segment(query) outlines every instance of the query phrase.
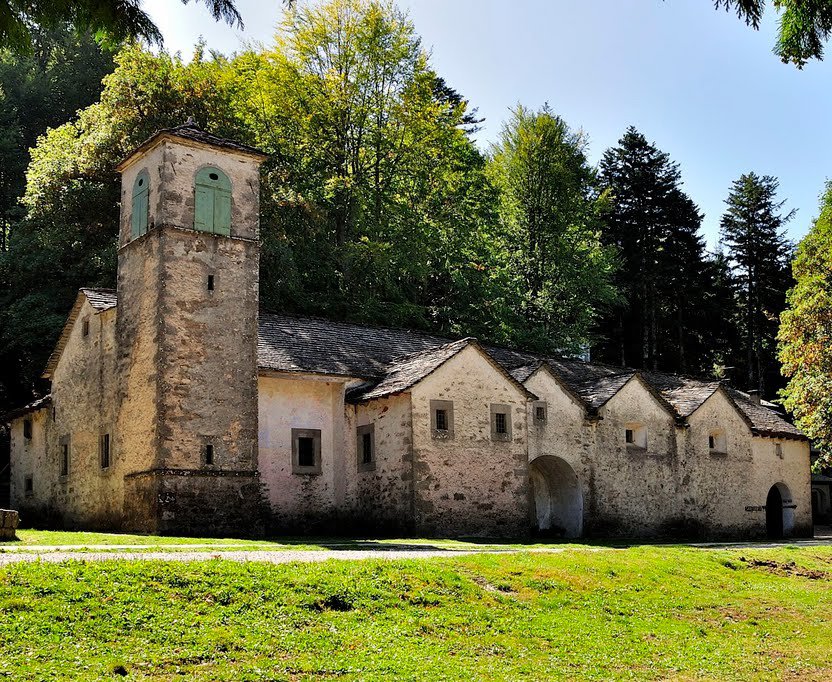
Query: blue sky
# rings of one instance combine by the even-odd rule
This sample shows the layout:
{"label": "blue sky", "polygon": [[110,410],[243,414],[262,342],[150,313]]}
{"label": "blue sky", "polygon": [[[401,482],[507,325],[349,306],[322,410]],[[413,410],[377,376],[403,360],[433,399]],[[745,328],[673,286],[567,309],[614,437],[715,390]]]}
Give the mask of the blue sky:
{"label": "blue sky", "polygon": [[[811,225],[826,178],[832,176],[832,122],[830,118],[832,61],[808,64],[802,71],[780,62],[772,53],[776,28],[776,13],[770,8],[761,31],[754,32],[732,14],[714,10],[710,0],[402,0],[432,57],[434,68],[477,107],[486,120],[478,141],[485,147],[497,134],[509,108],[519,102],[534,108],[546,102],[572,126],[582,128],[589,136],[593,163],[620,137],[627,125],[634,125],[679,163],[686,189],[705,214],[704,231],[711,249],[716,245],[719,221],[730,182],[750,170],[779,177],[781,198],[798,211],[788,230],[791,237],[798,240]],[[210,47],[230,54],[247,41],[270,43],[283,8],[280,0],[237,0],[247,29],[243,32],[212,21],[203,6],[162,0],[147,0],[146,5],[164,33],[167,49],[188,55],[201,35]]]}

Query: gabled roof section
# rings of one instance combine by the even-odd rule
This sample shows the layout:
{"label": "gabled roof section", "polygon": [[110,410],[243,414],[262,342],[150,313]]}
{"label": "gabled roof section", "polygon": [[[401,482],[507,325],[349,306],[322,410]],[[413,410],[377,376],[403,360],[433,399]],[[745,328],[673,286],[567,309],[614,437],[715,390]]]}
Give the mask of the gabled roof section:
{"label": "gabled roof section", "polygon": [[776,438],[807,441],[807,437],[794,426],[775,411],[761,404],[757,404],[746,394],[734,389],[722,387],[727,397],[736,407],[745,420],[754,435]]}
{"label": "gabled roof section", "polygon": [[593,412],[591,406],[567,383],[562,378],[549,360],[539,360],[531,364],[523,366],[515,369],[510,372],[512,376],[525,385],[527,381],[540,371],[547,373],[566,395],[571,398],[574,402],[589,413]]}
{"label": "gabled roof section", "polygon": [[258,361],[260,369],[281,372],[297,372],[380,380],[387,375],[394,360],[411,354],[449,344],[450,339],[415,331],[369,326],[310,317],[299,317],[261,313],[259,326]]}
{"label": "gabled roof section", "polygon": [[4,423],[7,424],[14,420],[25,416],[39,410],[48,408],[52,402],[51,394],[49,394],[32,402],[25,406],[18,408],[0,416],[0,423]]}
{"label": "gabled roof section", "polygon": [[347,400],[354,403],[363,402],[405,392],[429,376],[452,358],[469,346],[476,348],[481,356],[528,398],[537,398],[503,367],[494,361],[473,338],[466,338],[396,359],[392,362],[390,372],[376,384],[369,382],[356,387],[348,391]]}
{"label": "gabled roof section", "polygon": [[117,306],[117,295],[115,289],[95,288],[81,288],[79,291],[84,294],[92,307],[99,313]]}
{"label": "gabled roof section", "polygon": [[656,372],[641,372],[644,379],[659,392],[673,407],[681,418],[686,418],[694,412],[720,388],[720,381],[706,381],[684,376],[667,374]]}
{"label": "gabled roof section", "polygon": [[65,348],[72,329],[83,307],[84,302],[88,301],[97,314],[116,307],[117,303],[117,295],[115,290],[95,288],[81,288],[78,294],[54,349],[48,360],[42,376],[45,379],[51,379],[55,369]]}
{"label": "gabled roof section", "polygon": [[190,117],[186,123],[175,127],[160,130],[142,143],[127,155],[124,160],[120,162],[116,168],[119,172],[126,168],[135,155],[149,150],[164,138],[177,138],[207,146],[218,147],[255,157],[261,161],[268,158],[264,152],[254,147],[226,138],[220,137],[201,129],[199,129]]}

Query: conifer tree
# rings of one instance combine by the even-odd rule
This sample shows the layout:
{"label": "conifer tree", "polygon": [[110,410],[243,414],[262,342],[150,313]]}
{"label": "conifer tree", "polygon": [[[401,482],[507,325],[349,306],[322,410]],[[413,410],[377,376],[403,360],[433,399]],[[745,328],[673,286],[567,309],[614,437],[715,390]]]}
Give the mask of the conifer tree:
{"label": "conifer tree", "polygon": [[783,386],[776,359],[776,341],[779,317],[785,306],[786,293],[792,281],[788,269],[793,246],[785,239],[782,229],[793,215],[793,211],[783,214],[781,210],[785,202],[775,199],[779,183],[776,178],[751,172],[743,175],[733,183],[726,203],[728,207],[721,221],[721,234],[737,285],[738,325],[741,335],[736,352],[736,363],[746,383],[745,388],[757,390],[762,394],[770,393]]}
{"label": "conifer tree", "polygon": [[597,359],[636,367],[701,373],[710,369],[710,352],[703,340],[707,318],[703,305],[714,274],[707,264],[704,243],[699,233],[702,217],[696,205],[681,189],[681,177],[677,164],[631,126],[616,146],[605,153],[600,165],[601,183],[611,194],[611,207],[603,237],[606,243],[617,247],[621,264],[616,283],[625,301],[602,321],[599,330],[605,340],[593,349]]}

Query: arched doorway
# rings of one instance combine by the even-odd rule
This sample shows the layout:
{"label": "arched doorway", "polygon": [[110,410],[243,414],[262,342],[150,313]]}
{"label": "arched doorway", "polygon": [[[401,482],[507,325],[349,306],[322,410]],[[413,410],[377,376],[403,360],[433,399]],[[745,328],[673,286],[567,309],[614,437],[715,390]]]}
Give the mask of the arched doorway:
{"label": "arched doorway", "polygon": [[551,456],[542,456],[533,460],[530,465],[530,477],[533,495],[533,513],[532,522],[537,531],[543,534],[571,538],[580,537],[582,532],[583,514],[583,502],[580,481],[571,466],[562,458]]}
{"label": "arched doorway", "polygon": [[766,531],[769,539],[780,539],[790,537],[793,531],[794,519],[794,508],[792,503],[791,494],[787,486],[782,483],[777,483],[771,487],[768,493],[766,503]]}

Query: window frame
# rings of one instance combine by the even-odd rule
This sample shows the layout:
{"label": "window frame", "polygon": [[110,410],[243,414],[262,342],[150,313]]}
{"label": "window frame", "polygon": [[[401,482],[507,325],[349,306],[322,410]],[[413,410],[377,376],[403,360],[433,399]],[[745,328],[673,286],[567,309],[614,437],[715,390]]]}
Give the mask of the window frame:
{"label": "window frame", "polygon": [[68,434],[59,438],[59,476],[61,480],[66,480],[70,474],[71,468],[71,438]]}
{"label": "window frame", "polygon": [[708,445],[709,453],[713,455],[727,455],[727,436],[725,431],[721,429],[711,429],[708,434]]}
{"label": "window frame", "polygon": [[[545,426],[548,421],[548,405],[546,401],[533,401],[533,423],[539,427]],[[538,410],[542,410],[542,417],[539,417]]]}
{"label": "window frame", "polygon": [[[377,455],[376,451],[375,432],[374,423],[363,425],[356,427],[356,440],[357,462],[358,472],[374,471],[376,468]],[[370,438],[371,459],[367,462],[364,457],[364,443],[367,436]]]}
{"label": "window frame", "polygon": [[110,470],[113,464],[112,451],[112,439],[109,432],[100,434],[99,439],[99,465],[101,470],[105,472]]}
{"label": "window frame", "polygon": [[[430,416],[430,426],[432,438],[436,440],[454,440],[454,405],[453,401],[447,400],[429,400]],[[447,420],[446,429],[437,429],[437,416],[436,414],[438,410],[445,410]]]}
{"label": "window frame", "polygon": [[[321,474],[321,429],[291,428],[291,437],[292,473],[300,475],[316,475]],[[313,450],[314,464],[311,466],[301,466],[299,462],[299,438],[311,438],[313,441]]]}
{"label": "window frame", "polygon": [[[646,424],[637,422],[629,422],[624,425],[624,441],[626,449],[630,451],[643,452],[648,449],[649,441],[649,436]],[[628,432],[632,432],[633,441],[628,440]]]}
{"label": "window frame", "polygon": [[[506,404],[492,403],[490,406],[490,422],[491,440],[497,442],[511,442],[513,439],[511,413],[512,413],[511,406]],[[504,415],[505,421],[505,432],[498,432],[498,422],[497,415]]]}

